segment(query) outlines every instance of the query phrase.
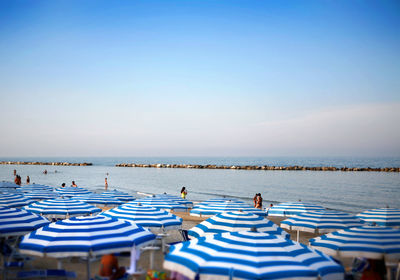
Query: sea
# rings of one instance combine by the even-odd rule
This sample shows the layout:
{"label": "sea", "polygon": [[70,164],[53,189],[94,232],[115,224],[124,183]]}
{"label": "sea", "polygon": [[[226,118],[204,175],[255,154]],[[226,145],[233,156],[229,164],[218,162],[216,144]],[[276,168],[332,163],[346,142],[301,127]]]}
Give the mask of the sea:
{"label": "sea", "polygon": [[[4,165],[0,165],[0,181],[13,181],[13,169],[22,177],[24,183],[28,175],[33,183],[41,184],[58,187],[64,182],[68,187],[73,180],[80,186],[96,192],[104,192],[104,179],[108,178],[109,190],[115,189],[129,193],[139,197],[143,194],[154,194],[165,193],[179,195],[180,190],[184,185],[188,191],[187,199],[194,201],[201,201],[213,198],[233,198],[252,203],[252,199],[256,193],[261,193],[264,200],[264,207],[282,202],[292,202],[299,201],[313,203],[330,209],[356,213],[372,208],[389,207],[400,208],[400,172],[352,172],[330,171],[281,171],[257,170],[201,169],[146,168],[118,167],[114,165],[121,163],[156,164],[202,164],[228,165],[311,166],[358,167],[400,167],[400,158],[396,157],[377,158],[357,157],[0,157],[0,161],[21,161],[66,162],[74,163],[91,162],[93,166]],[[47,169],[47,174],[42,173]]]}

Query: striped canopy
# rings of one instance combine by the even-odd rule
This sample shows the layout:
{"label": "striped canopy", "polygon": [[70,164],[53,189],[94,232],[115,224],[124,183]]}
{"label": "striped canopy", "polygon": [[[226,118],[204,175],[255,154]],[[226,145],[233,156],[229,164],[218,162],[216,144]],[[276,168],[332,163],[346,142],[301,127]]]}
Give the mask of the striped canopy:
{"label": "striped canopy", "polygon": [[297,215],[300,213],[311,211],[317,211],[326,210],[321,206],[315,205],[310,203],[298,202],[289,202],[285,203],[281,203],[272,207],[268,209],[268,216],[289,216],[289,217]]}
{"label": "striped canopy", "polygon": [[21,186],[16,184],[12,182],[6,181],[1,181],[0,184],[0,188],[20,188]]}
{"label": "striped canopy", "polygon": [[26,235],[24,237],[20,244],[20,251],[24,254],[35,255],[43,257],[48,257],[61,258],[74,256],[85,257],[89,257],[120,252],[130,251],[133,246],[141,246],[155,239],[156,236],[149,231],[135,224],[122,220],[101,216],[93,216],[91,217],[75,217],[49,224]]}
{"label": "striped canopy", "polygon": [[32,231],[49,223],[51,223],[45,218],[37,215],[24,210],[12,208],[4,207],[0,207],[0,237],[11,236],[18,236],[23,235]]}
{"label": "striped canopy", "polygon": [[190,215],[193,216],[210,217],[212,216],[223,212],[240,211],[246,212],[254,214],[261,216],[266,216],[266,212],[256,208],[250,206],[246,204],[227,201],[222,203],[217,203],[199,206],[194,208],[190,211]]}
{"label": "striped canopy", "polygon": [[357,227],[348,229],[344,229],[339,231],[330,233],[310,240],[310,245],[314,248],[335,257],[363,257],[373,259],[389,259],[400,260],[400,230],[388,227],[381,227],[365,226],[363,227]]}
{"label": "striped canopy", "polygon": [[187,207],[184,206],[176,202],[166,199],[158,198],[154,197],[150,197],[150,198],[137,199],[137,200],[127,203],[127,204],[132,205],[144,205],[153,207],[158,209],[162,209],[168,211],[187,211]]}
{"label": "striped canopy", "polygon": [[131,201],[136,199],[135,197],[127,193],[115,190],[113,191],[107,191],[102,193],[102,195],[112,196],[113,197],[121,201],[126,202]]}
{"label": "striped canopy", "polygon": [[21,189],[15,188],[17,189],[11,188],[4,188],[0,187],[0,193],[15,193],[23,195],[24,193],[19,190]]}
{"label": "striped canopy", "polygon": [[167,199],[178,203],[184,205],[188,207],[193,207],[193,202],[174,195],[164,194],[159,194],[155,196],[156,198]]}
{"label": "striped canopy", "polygon": [[196,274],[199,274],[200,280],[209,279],[321,279],[344,279],[344,269],[328,256],[304,245],[278,236],[259,232],[242,231],[244,232],[230,232],[202,237],[171,246],[170,253],[165,256],[164,267],[169,270],[178,272],[191,279],[195,278]]}
{"label": "striped canopy", "polygon": [[70,199],[66,198],[60,198],[56,199],[53,199],[36,202],[23,208],[26,210],[37,214],[44,215],[50,218],[64,218],[73,216],[88,215],[95,213],[101,212],[101,209],[84,202]]}
{"label": "striped canopy", "polygon": [[104,212],[99,215],[122,219],[130,221],[147,228],[156,229],[156,228],[169,230],[170,229],[175,229],[180,228],[182,223],[182,219],[166,211],[148,206],[136,206],[125,204],[118,207]]}
{"label": "striped canopy", "polygon": [[92,193],[90,194],[89,194],[73,196],[72,199],[96,205],[108,206],[112,206],[121,205],[123,202],[111,196],[99,194]]}
{"label": "striped canopy", "polygon": [[52,187],[43,185],[35,184],[31,184],[33,185],[26,185],[22,186],[19,190],[20,190],[25,193],[28,193],[34,191],[53,191],[54,189]]}
{"label": "striped canopy", "polygon": [[12,193],[3,193],[1,194],[0,195],[0,207],[10,207],[8,208],[15,207],[21,207],[25,205],[27,205],[34,202],[35,201],[31,200],[23,195],[22,194]]}
{"label": "striped canopy", "polygon": [[373,209],[365,211],[356,216],[368,223],[381,226],[395,227],[399,227],[400,225],[400,209],[396,208],[382,208],[378,209]]}
{"label": "striped canopy", "polygon": [[39,190],[34,190],[36,191],[29,192],[24,194],[24,196],[29,198],[33,200],[37,200],[52,199],[59,197],[61,195],[58,193],[53,191]]}
{"label": "striped canopy", "polygon": [[237,211],[232,212],[224,212],[216,215],[202,222],[188,231],[189,236],[196,238],[204,236],[210,234],[214,234],[226,232],[248,231],[254,228],[259,232],[265,232],[271,234],[279,235],[285,238],[290,238],[290,235],[283,230],[278,226],[271,221],[260,216],[255,214]]}
{"label": "striped canopy", "polygon": [[60,193],[61,196],[66,197],[70,197],[78,195],[83,195],[92,193],[86,189],[77,187],[65,187],[63,188],[57,188],[56,191]]}
{"label": "striped canopy", "polygon": [[312,211],[308,212],[300,213],[293,217],[287,219],[281,222],[281,227],[291,230],[297,230],[301,231],[310,232],[326,233],[334,231],[341,229],[360,226],[363,226],[363,222],[358,218],[350,214],[336,211]]}
{"label": "striped canopy", "polygon": [[211,204],[220,203],[230,202],[235,203],[239,203],[244,204],[246,203],[240,200],[236,199],[216,198],[218,199],[211,199],[203,201],[195,206],[198,207]]}

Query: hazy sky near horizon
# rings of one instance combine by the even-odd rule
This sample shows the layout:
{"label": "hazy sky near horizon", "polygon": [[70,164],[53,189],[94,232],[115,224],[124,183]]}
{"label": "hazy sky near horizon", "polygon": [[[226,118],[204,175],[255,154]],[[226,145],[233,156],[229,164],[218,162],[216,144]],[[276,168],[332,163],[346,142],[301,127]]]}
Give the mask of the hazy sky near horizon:
{"label": "hazy sky near horizon", "polygon": [[400,156],[400,1],[314,0],[308,1],[202,0],[90,1],[60,0],[32,1],[0,0],[0,156],[305,156]]}

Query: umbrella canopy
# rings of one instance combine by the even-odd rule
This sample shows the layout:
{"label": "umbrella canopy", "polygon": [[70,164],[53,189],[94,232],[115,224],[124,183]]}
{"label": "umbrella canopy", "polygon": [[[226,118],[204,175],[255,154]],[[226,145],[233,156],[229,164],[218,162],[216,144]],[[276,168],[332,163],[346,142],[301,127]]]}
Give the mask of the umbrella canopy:
{"label": "umbrella canopy", "polygon": [[86,189],[77,187],[65,187],[63,188],[57,188],[56,191],[60,193],[61,196],[66,197],[70,197],[78,195],[83,195],[92,193]]}
{"label": "umbrella canopy", "polygon": [[136,199],[135,197],[127,193],[114,190],[115,191],[111,191],[103,192],[102,195],[104,195],[111,196],[121,201],[126,202],[131,201]]}
{"label": "umbrella canopy", "polygon": [[45,218],[37,215],[24,210],[12,208],[4,207],[0,207],[0,237],[9,236],[18,236],[23,235],[32,231],[49,223],[51,223]]}
{"label": "umbrella canopy", "polygon": [[87,194],[83,195],[73,196],[72,199],[85,202],[91,204],[107,206],[112,206],[121,205],[123,202],[111,196],[104,195],[92,193],[91,194]]}
{"label": "umbrella canopy", "polygon": [[311,211],[317,211],[326,210],[321,206],[315,205],[310,203],[298,202],[289,202],[285,203],[281,203],[272,207],[268,209],[268,216],[289,216],[289,217],[297,215],[300,213]]}
{"label": "umbrella canopy", "polygon": [[135,223],[141,226],[154,229],[154,228],[165,229],[167,230],[180,228],[182,223],[182,219],[166,211],[152,207],[148,206],[136,206],[124,204],[116,208],[111,209],[100,214],[102,216],[114,217],[115,218],[127,220]]}
{"label": "umbrella canopy", "polygon": [[84,202],[70,199],[59,198],[57,199],[53,199],[36,202],[28,206],[24,207],[25,210],[38,214],[53,218],[64,218],[73,216],[88,215],[95,213],[101,212],[102,210],[89,204]]}
{"label": "umbrella canopy", "polygon": [[317,233],[326,233],[346,228],[361,226],[364,224],[359,218],[350,214],[336,211],[311,211],[301,213],[291,218],[289,218],[281,222],[281,227],[291,230],[294,230]]}
{"label": "umbrella canopy", "polygon": [[12,188],[10,189],[20,188],[21,186],[16,184],[12,182],[6,181],[1,181],[0,184],[0,188]]}
{"label": "umbrella canopy", "polygon": [[304,245],[278,236],[259,232],[243,231],[245,232],[230,232],[202,237],[171,246],[170,253],[165,256],[164,268],[180,273],[193,280],[198,273],[201,280],[206,279],[295,279],[303,278],[310,279],[344,279],[344,269],[328,256]]}
{"label": "umbrella canopy", "polygon": [[37,190],[27,193],[25,193],[24,196],[31,199],[36,200],[53,199],[58,197],[61,195],[58,193],[53,191],[41,190]]}
{"label": "umbrella canopy", "polygon": [[396,208],[382,208],[378,209],[373,209],[365,211],[357,215],[359,218],[368,223],[381,226],[395,227],[399,227],[400,225],[400,209]]}
{"label": "umbrella canopy", "polygon": [[164,194],[159,194],[155,196],[156,198],[167,199],[176,202],[180,204],[182,204],[188,207],[193,207],[193,202],[174,195]]}
{"label": "umbrella canopy", "polygon": [[21,207],[25,205],[27,205],[34,202],[35,201],[31,200],[23,195],[22,194],[12,193],[3,193],[1,194],[0,195],[0,207],[10,207],[8,208],[15,207]]}
{"label": "umbrella canopy", "polygon": [[144,205],[153,207],[158,209],[162,209],[168,211],[187,211],[187,207],[173,201],[166,199],[158,198],[154,197],[150,197],[150,198],[137,199],[137,200],[128,203],[126,204],[133,205]]}
{"label": "umbrella canopy", "polygon": [[246,204],[246,203],[240,200],[236,199],[216,198],[217,199],[212,199],[206,200],[196,205],[196,207],[198,207],[211,204],[219,203],[223,203],[228,202],[237,203]]}
{"label": "umbrella canopy", "polygon": [[22,186],[19,190],[25,193],[28,193],[34,191],[53,191],[54,189],[52,187],[43,185],[36,184],[32,184],[30,185],[26,185]]}
{"label": "umbrella canopy", "polygon": [[190,211],[190,215],[192,216],[196,216],[209,217],[223,212],[240,211],[246,212],[254,214],[261,216],[266,216],[267,214],[266,212],[261,210],[242,203],[238,203],[228,201],[221,203],[217,203],[199,206],[194,208]]}
{"label": "umbrella canopy", "polygon": [[265,232],[271,234],[279,235],[285,238],[290,238],[290,235],[283,230],[278,226],[271,221],[260,216],[255,214],[237,211],[232,212],[224,212],[216,215],[202,222],[188,231],[188,236],[196,238],[201,237],[210,234],[214,234],[226,232],[248,231],[254,228],[259,232]]}
{"label": "umbrella canopy", "polygon": [[142,246],[155,239],[156,236],[149,231],[135,224],[122,220],[101,216],[94,216],[90,217],[75,217],[49,224],[26,235],[24,237],[20,244],[20,253],[39,256],[59,258],[75,256],[85,257],[89,257],[126,251],[130,251],[133,246]]}
{"label": "umbrella canopy", "polygon": [[310,240],[310,245],[314,248],[335,257],[363,257],[373,259],[383,259],[381,258],[399,260],[400,258],[400,230],[387,227],[382,227],[364,226],[340,230],[340,231],[330,233]]}

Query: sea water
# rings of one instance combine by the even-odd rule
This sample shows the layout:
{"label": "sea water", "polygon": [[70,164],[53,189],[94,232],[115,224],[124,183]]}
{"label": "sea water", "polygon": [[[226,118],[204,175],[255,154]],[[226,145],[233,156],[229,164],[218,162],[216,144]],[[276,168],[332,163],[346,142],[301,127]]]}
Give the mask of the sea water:
{"label": "sea water", "polygon": [[[273,165],[280,166],[301,165],[305,166],[368,167],[400,167],[400,159],[396,158],[217,158],[172,157],[168,158],[0,158],[0,161],[93,162],[93,166],[0,165],[0,181],[6,180],[13,181],[13,170],[16,169],[23,182],[29,174],[32,183],[36,183],[58,187],[64,182],[68,187],[73,179],[79,187],[84,187],[93,191],[100,192],[104,190],[104,178],[108,178],[109,189],[118,189],[135,195],[139,192],[155,194],[164,192],[179,195],[180,190],[184,185],[188,190],[188,199],[196,201],[219,197],[238,198],[250,203],[255,193],[261,193],[264,199],[264,206],[274,203],[292,201],[301,201],[314,203],[330,209],[340,210],[355,213],[368,209],[388,206],[400,208],[400,173],[375,172],[285,171],[206,169],[137,168],[127,167],[114,167],[118,163],[138,163],[153,164],[157,163],[174,164],[205,164],[228,165]],[[48,174],[42,173],[46,169]]]}

